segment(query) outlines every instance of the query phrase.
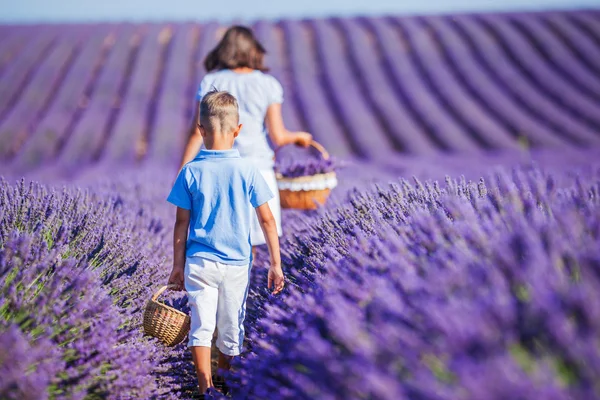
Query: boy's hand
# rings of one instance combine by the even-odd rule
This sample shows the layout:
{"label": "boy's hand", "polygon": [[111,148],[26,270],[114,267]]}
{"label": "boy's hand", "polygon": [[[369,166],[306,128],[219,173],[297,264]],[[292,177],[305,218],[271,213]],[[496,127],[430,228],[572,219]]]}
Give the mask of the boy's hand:
{"label": "boy's hand", "polygon": [[281,292],[284,287],[284,276],[281,267],[272,266],[268,272],[268,289],[274,288],[272,294],[276,294]]}
{"label": "boy's hand", "polygon": [[294,143],[299,146],[306,147],[310,146],[310,145],[312,141],[312,136],[310,133],[304,132],[296,132],[295,134],[295,138]]}
{"label": "boy's hand", "polygon": [[168,284],[173,284],[177,286],[178,287],[172,290],[181,291],[182,291],[184,287],[184,271],[182,268],[174,267],[170,275],[168,282]]}

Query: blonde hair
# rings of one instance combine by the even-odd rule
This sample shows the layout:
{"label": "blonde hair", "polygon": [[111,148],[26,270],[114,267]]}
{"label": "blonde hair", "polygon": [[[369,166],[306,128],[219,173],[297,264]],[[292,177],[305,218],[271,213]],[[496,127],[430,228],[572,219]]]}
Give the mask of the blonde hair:
{"label": "blonde hair", "polygon": [[218,134],[216,133],[227,134],[232,132],[238,127],[239,119],[238,103],[235,97],[226,91],[219,91],[215,87],[202,98],[199,107],[199,122],[208,134]]}

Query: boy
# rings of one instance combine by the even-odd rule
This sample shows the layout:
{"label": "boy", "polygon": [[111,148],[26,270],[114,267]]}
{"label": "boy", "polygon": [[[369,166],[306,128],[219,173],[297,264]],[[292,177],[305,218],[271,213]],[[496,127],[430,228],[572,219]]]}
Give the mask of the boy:
{"label": "boy", "polygon": [[[215,325],[218,329],[219,370],[229,370],[231,358],[241,353],[244,334],[243,324],[252,258],[250,238],[251,207],[255,208],[269,250],[271,266],[268,272],[268,288],[274,287],[273,293],[278,293],[284,288],[284,278],[281,266],[278,237],[275,221],[267,202],[274,196],[257,169],[240,157],[239,152],[232,147],[241,129],[237,100],[230,93],[213,90],[204,97],[199,106],[199,127],[206,149],[202,149],[194,160],[186,164],[179,173],[168,199],[177,209],[174,231],[174,265],[168,284],[175,284],[181,291],[185,283],[191,309],[191,327],[188,344],[192,353],[201,393],[205,393],[212,385],[210,351]],[[215,382],[223,385],[222,378],[216,375]]]}

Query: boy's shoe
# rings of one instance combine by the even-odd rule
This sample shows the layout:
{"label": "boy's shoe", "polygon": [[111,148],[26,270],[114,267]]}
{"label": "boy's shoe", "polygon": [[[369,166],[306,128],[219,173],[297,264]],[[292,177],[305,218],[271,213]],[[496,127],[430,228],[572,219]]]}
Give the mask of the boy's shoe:
{"label": "boy's shoe", "polygon": [[205,393],[201,394],[199,392],[194,398],[193,396],[194,399],[203,400],[208,400],[215,399],[215,397],[216,391],[213,389],[208,389]]}
{"label": "boy's shoe", "polygon": [[218,375],[214,375],[212,379],[215,388],[225,395],[229,395],[229,389],[225,381],[224,377]]}

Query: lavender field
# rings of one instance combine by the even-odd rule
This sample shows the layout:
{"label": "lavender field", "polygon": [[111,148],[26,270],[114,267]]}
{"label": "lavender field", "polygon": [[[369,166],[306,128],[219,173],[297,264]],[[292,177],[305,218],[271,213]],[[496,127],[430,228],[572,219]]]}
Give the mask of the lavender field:
{"label": "lavender field", "polygon": [[[267,65],[285,87],[284,118],[290,129],[308,130],[344,167],[328,205],[315,211],[285,210],[282,254],[289,285],[276,297],[266,291],[267,253],[262,249],[254,266],[247,318],[247,351],[235,364],[229,379],[235,399],[600,399],[600,10],[544,13],[262,21],[253,26],[268,52]],[[170,349],[141,334],[141,312],[150,295],[166,281],[171,267],[171,234],[174,210],[164,201],[177,172],[196,89],[205,72],[201,61],[227,27],[216,23],[0,26],[0,399],[190,399],[197,395],[193,364],[184,343]],[[185,311],[187,301],[173,293],[168,300]]]}

